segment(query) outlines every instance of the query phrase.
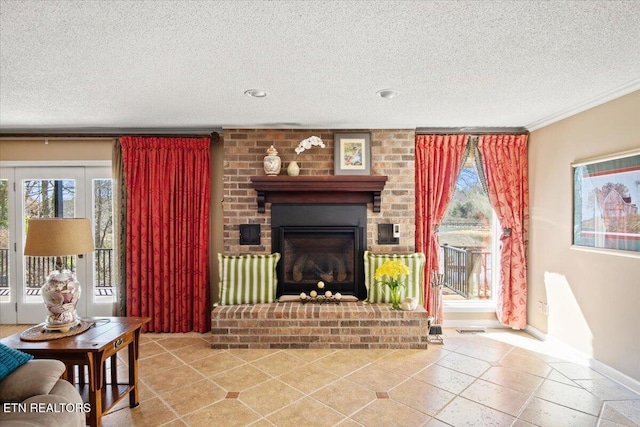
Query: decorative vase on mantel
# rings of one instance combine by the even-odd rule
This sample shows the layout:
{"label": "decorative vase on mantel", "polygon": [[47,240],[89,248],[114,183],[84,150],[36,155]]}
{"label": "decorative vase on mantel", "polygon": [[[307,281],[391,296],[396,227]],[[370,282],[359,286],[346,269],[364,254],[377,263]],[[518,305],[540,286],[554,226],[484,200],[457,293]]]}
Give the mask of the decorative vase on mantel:
{"label": "decorative vase on mantel", "polygon": [[297,165],[297,161],[293,160],[289,164],[287,168],[287,174],[290,176],[298,176],[300,172],[300,168],[298,164]]}
{"label": "decorative vase on mantel", "polygon": [[279,156],[278,157],[278,152],[276,148],[272,145],[266,150],[267,156],[264,157],[263,163],[266,175],[279,175],[281,168],[281,160]]}

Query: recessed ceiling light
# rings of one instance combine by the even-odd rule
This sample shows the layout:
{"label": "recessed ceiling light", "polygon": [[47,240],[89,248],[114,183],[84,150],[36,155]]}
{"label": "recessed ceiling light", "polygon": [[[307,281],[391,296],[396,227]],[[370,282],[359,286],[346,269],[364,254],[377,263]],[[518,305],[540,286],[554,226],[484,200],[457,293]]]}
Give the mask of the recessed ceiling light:
{"label": "recessed ceiling light", "polygon": [[399,94],[400,93],[396,90],[392,89],[384,89],[377,91],[375,94],[382,98],[389,99],[393,98]]}
{"label": "recessed ceiling light", "polygon": [[267,94],[265,91],[258,89],[251,89],[245,91],[244,94],[250,97],[255,98],[263,98],[267,96]]}

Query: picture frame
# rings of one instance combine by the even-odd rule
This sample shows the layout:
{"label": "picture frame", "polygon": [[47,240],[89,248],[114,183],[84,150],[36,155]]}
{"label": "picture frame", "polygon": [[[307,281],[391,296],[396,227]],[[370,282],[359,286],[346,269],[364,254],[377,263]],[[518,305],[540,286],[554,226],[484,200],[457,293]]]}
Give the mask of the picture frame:
{"label": "picture frame", "polygon": [[625,254],[640,257],[640,149],[602,157],[580,161],[572,164],[573,180],[573,247]]}
{"label": "picture frame", "polygon": [[334,175],[371,175],[371,142],[370,133],[334,133]]}

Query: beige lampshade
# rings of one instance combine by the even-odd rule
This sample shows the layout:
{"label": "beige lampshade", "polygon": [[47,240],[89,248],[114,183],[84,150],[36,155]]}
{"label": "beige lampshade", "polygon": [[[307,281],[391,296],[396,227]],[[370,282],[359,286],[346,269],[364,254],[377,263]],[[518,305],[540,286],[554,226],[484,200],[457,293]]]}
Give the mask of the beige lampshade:
{"label": "beige lampshade", "polygon": [[25,247],[24,251],[24,255],[33,256],[59,256],[83,254],[94,251],[94,245],[90,220],[86,218],[31,218],[28,223],[28,229]]}

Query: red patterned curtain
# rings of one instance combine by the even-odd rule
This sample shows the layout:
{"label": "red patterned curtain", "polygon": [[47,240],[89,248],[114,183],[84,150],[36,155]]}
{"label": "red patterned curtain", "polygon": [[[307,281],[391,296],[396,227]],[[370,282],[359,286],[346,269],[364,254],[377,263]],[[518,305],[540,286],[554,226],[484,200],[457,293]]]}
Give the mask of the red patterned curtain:
{"label": "red patterned curtain", "polygon": [[152,318],[145,330],[157,332],[205,332],[210,330],[208,267],[210,187],[210,138],[164,138],[127,136],[121,138],[126,190],[126,304],[128,316],[140,316]]}
{"label": "red patterned curtain", "polygon": [[[468,135],[416,135],[416,251],[424,253],[426,257],[426,263],[424,271],[424,303],[427,311],[432,314],[431,276],[433,271],[439,271],[439,243],[437,233],[437,228],[445,215],[454,191],[468,139]],[[434,313],[441,319],[441,313]]]}
{"label": "red patterned curtain", "polygon": [[523,329],[526,327],[527,279],[526,249],[528,242],[528,223],[529,219],[528,204],[528,176],[527,147],[528,135],[486,135],[479,137],[478,148],[482,157],[482,164],[491,204],[497,215],[503,231],[501,238],[500,280],[497,295],[497,315],[500,322],[511,327]]}

